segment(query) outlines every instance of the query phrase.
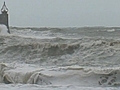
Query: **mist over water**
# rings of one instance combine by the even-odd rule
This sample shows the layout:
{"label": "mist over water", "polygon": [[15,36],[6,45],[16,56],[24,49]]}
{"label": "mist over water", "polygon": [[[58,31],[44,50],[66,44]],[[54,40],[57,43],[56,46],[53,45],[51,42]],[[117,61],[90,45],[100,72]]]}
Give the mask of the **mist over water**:
{"label": "mist over water", "polygon": [[[0,35],[0,59],[1,65],[0,63],[1,69],[1,83],[6,86],[6,84],[13,84],[11,85],[17,84],[24,84],[20,86],[23,87],[27,87],[26,85],[30,84],[28,85],[34,84],[46,90],[51,89],[51,90],[58,89],[66,90],[67,89],[71,90],[82,89],[89,90],[93,90],[97,88],[99,90],[103,87],[108,90],[116,90],[120,87],[114,87],[120,85],[120,77],[119,79],[120,71],[120,57],[119,59],[120,53],[120,28],[118,27],[92,27],[70,28],[25,28],[11,27],[10,29],[12,34],[8,35]],[[16,89],[19,86],[15,85]]]}

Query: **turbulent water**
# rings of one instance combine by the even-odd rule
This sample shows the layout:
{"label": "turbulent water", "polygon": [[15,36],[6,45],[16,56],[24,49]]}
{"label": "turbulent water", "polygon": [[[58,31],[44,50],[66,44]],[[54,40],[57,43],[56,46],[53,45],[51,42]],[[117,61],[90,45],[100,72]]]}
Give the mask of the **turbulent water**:
{"label": "turbulent water", "polygon": [[28,89],[32,90],[36,90],[39,88],[46,90],[99,90],[103,89],[108,90],[116,90],[120,89],[120,77],[119,79],[120,73],[120,27],[94,27],[72,28],[26,28],[10,27],[11,33],[10,35],[0,34],[0,63],[1,61],[0,68],[0,83],[1,81],[0,87],[5,90],[7,90],[6,87],[8,87],[13,90],[24,90]]}

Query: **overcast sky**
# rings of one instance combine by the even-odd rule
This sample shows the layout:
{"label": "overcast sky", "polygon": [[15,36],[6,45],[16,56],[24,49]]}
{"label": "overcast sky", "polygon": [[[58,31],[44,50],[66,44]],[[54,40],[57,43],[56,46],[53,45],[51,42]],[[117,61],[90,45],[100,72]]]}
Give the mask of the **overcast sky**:
{"label": "overcast sky", "polygon": [[75,27],[94,26],[120,26],[120,0],[0,0],[0,4],[2,8],[2,6],[4,1],[6,1],[6,4],[9,10],[9,17],[10,26],[24,26],[45,27]]}

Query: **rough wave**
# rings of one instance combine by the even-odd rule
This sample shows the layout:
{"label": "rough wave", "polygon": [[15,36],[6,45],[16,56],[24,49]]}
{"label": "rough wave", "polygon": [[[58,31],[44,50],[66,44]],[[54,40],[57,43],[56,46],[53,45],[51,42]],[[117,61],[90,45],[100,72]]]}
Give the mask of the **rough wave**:
{"label": "rough wave", "polygon": [[[73,64],[82,65],[87,65],[88,62],[89,64],[90,65],[108,65],[109,67],[110,63],[113,65],[119,64],[120,45],[120,41],[119,40],[109,39],[105,39],[95,38],[97,39],[92,38],[76,39],[65,39],[61,38],[45,39],[27,38],[19,36],[15,36],[13,35],[11,36],[0,36],[1,43],[0,48],[0,55],[1,59],[0,59],[2,62],[17,61],[15,60],[20,61],[28,63],[44,64],[46,65],[47,63],[51,65],[55,64],[58,65],[75,65]],[[106,61],[109,60],[110,62]]]}
{"label": "rough wave", "polygon": [[70,84],[75,85],[83,86],[85,87],[94,86],[98,87],[99,86],[116,86],[120,85],[120,77],[119,79],[120,72],[120,68],[98,68],[90,67],[88,68],[77,66],[78,67],[74,66],[68,67],[50,68],[49,66],[49,69],[39,68],[35,66],[25,65],[20,64],[18,65],[10,66],[2,63],[1,65],[0,63],[0,78],[1,76],[0,82],[2,83],[11,84],[15,84],[19,83],[24,84],[30,84],[47,85],[72,85]]}
{"label": "rough wave", "polygon": [[[103,31],[100,31],[102,30],[98,28],[98,30],[94,29],[91,31],[92,29],[89,30],[84,28],[81,29],[77,28],[66,28],[62,29],[52,28],[47,28],[47,31],[45,28],[40,30],[39,28],[34,30],[34,28],[23,28],[17,31],[18,27],[11,30],[12,34],[8,35],[0,35],[0,81],[1,83],[10,84],[36,84],[40,85],[57,86],[61,86],[61,87],[65,85],[68,86],[70,85],[84,87],[99,87],[116,86],[120,86],[120,77],[119,79],[120,71],[120,61],[119,63],[120,57],[119,59],[120,53],[120,40],[118,37],[118,33],[119,31],[115,29],[114,34],[116,35],[113,35],[113,33],[106,32],[106,28],[105,30],[106,36],[103,35]],[[109,35],[114,36],[109,38],[108,37]],[[97,35],[100,33],[102,35]]]}

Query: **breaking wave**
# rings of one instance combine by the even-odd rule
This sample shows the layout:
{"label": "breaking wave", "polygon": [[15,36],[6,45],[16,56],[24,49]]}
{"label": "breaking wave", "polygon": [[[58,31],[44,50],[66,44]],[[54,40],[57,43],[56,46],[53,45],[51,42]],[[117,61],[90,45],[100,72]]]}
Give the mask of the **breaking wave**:
{"label": "breaking wave", "polygon": [[87,68],[78,66],[70,66],[66,67],[52,68],[48,67],[50,68],[46,70],[41,68],[41,69],[35,66],[26,65],[22,64],[18,66],[16,65],[12,66],[13,64],[9,65],[11,66],[1,63],[0,66],[0,81],[1,83],[12,84],[18,83],[25,84],[30,84],[47,85],[72,85],[77,85],[86,87],[93,86],[95,87],[100,86],[116,86],[120,85],[120,77],[119,79],[120,72],[120,68],[102,68],[98,67],[98,68],[91,67]]}
{"label": "breaking wave", "polygon": [[[29,63],[44,64],[46,65],[47,63],[51,65],[53,64],[60,65],[72,65],[76,64],[81,65],[86,65],[88,62],[90,66],[91,65],[110,65],[110,63],[115,64],[119,64],[119,57],[118,59],[120,52],[120,42],[119,40],[109,39],[97,39],[92,38],[76,39],[68,39],[58,38],[46,39],[28,38],[17,36],[11,35],[13,36],[0,36],[1,43],[0,50],[0,55],[1,59],[0,60],[3,62],[9,62],[10,60],[17,61],[15,60]],[[109,62],[105,61],[107,60],[111,61]]]}
{"label": "breaking wave", "polygon": [[[81,30],[74,28],[75,31],[72,31],[72,28],[70,28],[70,32],[68,31],[64,31],[67,29],[50,29],[48,28],[47,30],[41,29],[42,30],[37,29],[33,30],[29,28],[30,29],[24,29],[13,31],[16,29],[14,28],[11,35],[0,35],[0,83],[13,84],[19,83],[24,84],[28,84],[49,85],[56,86],[61,85],[59,86],[68,85],[76,85],[88,87],[94,86],[92,87],[105,86],[119,86],[120,84],[120,77],[119,79],[120,71],[120,61],[119,63],[120,57],[119,59],[120,53],[120,39],[116,38],[117,36],[112,38],[104,37],[104,35],[101,35],[101,37],[97,36],[98,32],[102,33],[101,32],[101,31],[94,30],[94,32],[87,30],[86,32]],[[85,35],[83,35],[79,36],[79,33],[85,34]],[[115,29],[114,34],[117,32]],[[112,37],[112,33],[107,33],[110,34]],[[96,35],[95,37],[92,35]]]}
{"label": "breaking wave", "polygon": [[0,36],[1,34],[4,35],[8,34],[8,30],[6,26],[1,24],[0,27]]}

